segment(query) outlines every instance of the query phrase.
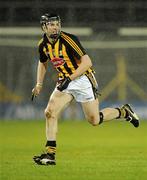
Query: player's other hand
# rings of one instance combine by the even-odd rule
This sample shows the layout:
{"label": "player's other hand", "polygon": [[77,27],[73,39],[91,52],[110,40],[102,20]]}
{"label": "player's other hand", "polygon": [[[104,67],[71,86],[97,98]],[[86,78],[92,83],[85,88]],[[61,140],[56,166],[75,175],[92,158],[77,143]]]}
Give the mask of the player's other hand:
{"label": "player's other hand", "polygon": [[68,77],[67,77],[62,81],[61,82],[57,87],[58,90],[61,91],[62,91],[67,88],[69,84],[71,81],[72,80]]}
{"label": "player's other hand", "polygon": [[35,96],[36,98],[40,93],[42,89],[42,85],[38,84],[36,84],[34,88],[32,90],[32,102]]}

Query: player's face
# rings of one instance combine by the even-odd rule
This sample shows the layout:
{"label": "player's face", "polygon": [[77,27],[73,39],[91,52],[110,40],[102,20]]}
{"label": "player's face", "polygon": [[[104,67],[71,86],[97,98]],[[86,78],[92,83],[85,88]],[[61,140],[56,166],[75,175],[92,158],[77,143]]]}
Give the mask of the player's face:
{"label": "player's face", "polygon": [[58,36],[60,33],[61,29],[61,25],[60,21],[58,21],[54,20],[56,21],[51,21],[46,23],[46,26],[45,24],[43,29],[45,33],[46,33],[48,37],[53,38],[59,37]]}

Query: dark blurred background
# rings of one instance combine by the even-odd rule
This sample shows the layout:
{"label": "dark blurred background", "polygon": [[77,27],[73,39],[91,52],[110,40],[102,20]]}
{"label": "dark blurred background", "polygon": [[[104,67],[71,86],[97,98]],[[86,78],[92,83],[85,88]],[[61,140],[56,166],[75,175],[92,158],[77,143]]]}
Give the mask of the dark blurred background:
{"label": "dark blurred background", "polygon": [[[35,99],[33,103],[30,101],[31,91],[36,82],[36,70],[38,59],[37,43],[41,39],[42,35],[39,22],[41,14],[53,12],[57,13],[61,16],[62,22],[63,30],[76,34],[79,38],[92,60],[96,72],[96,76],[102,96],[100,98],[101,104],[100,108],[110,105],[114,106],[126,103],[132,104],[142,119],[147,118],[147,113],[146,109],[147,101],[147,35],[147,1],[143,0],[84,0],[86,1],[78,0],[57,1],[41,0],[0,0],[0,117],[4,119],[13,119],[17,118],[22,119],[43,118],[43,111],[48,101],[49,96],[54,88],[57,77],[57,75],[50,63],[45,81],[43,90],[41,95]],[[74,117],[81,120],[83,117],[79,104],[72,103],[70,107],[62,115],[62,119],[70,119]]]}
{"label": "dark blurred background", "polygon": [[126,26],[142,26],[142,27],[146,26],[147,16],[147,0],[84,0],[86,1],[80,0],[63,0],[59,1],[55,0],[54,1],[44,0],[0,0],[0,24],[3,26],[38,26],[38,22],[39,18],[43,13],[51,11],[59,13],[62,16],[64,25],[67,26],[90,26],[95,29],[105,30],[107,31],[111,30],[115,30],[119,27]]}

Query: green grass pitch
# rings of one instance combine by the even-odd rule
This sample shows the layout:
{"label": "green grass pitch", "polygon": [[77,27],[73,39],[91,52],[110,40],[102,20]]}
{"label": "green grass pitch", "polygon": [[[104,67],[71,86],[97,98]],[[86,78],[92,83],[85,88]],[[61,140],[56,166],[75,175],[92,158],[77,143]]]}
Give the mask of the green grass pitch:
{"label": "green grass pitch", "polygon": [[116,121],[105,123],[98,127],[92,127],[87,121],[63,121],[59,123],[57,141],[57,166],[39,166],[34,164],[32,157],[40,153],[44,150],[45,140],[45,122],[36,120],[28,121],[8,121],[0,120],[0,180],[147,180],[147,121],[141,121],[141,124],[139,128],[134,128],[130,123],[116,120]]}

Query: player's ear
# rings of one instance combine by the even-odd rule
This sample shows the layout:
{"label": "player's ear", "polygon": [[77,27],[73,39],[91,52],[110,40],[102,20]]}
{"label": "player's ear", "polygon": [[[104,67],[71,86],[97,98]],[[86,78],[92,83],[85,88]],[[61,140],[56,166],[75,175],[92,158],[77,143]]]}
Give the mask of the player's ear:
{"label": "player's ear", "polygon": [[44,32],[46,32],[47,29],[45,24],[44,23],[41,27]]}

